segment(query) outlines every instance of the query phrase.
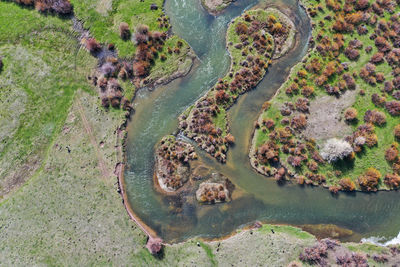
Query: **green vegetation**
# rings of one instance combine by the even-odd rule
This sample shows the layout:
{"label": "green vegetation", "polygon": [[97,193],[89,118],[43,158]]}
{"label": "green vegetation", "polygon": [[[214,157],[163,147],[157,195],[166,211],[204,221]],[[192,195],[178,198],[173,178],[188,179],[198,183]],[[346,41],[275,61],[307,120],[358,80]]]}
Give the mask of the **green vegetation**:
{"label": "green vegetation", "polygon": [[[163,0],[146,0],[142,1],[132,0],[120,0],[116,1],[106,0],[87,0],[83,1],[77,0],[72,0],[75,16],[83,22],[85,28],[89,29],[94,38],[103,43],[113,43],[117,49],[120,57],[132,57],[135,53],[135,47],[130,40],[122,40],[119,35],[119,26],[123,22],[128,24],[132,32],[134,32],[135,27],[140,24],[148,25],[150,31],[165,31],[170,27],[168,21],[163,21],[161,26],[158,20],[163,14],[162,8]],[[153,3],[158,5],[158,10],[151,10],[150,7]]]}
{"label": "green vegetation", "polygon": [[72,22],[50,16],[45,17],[34,10],[29,10],[9,2],[0,2],[0,10],[7,10],[7,12],[0,12],[0,54],[3,58],[4,65],[3,70],[0,74],[0,101],[2,105],[0,112],[0,132],[2,139],[0,146],[0,196],[6,194],[29,178],[41,165],[51,142],[60,131],[64,122],[75,93],[78,88],[91,92],[90,88],[86,81],[86,77],[95,65],[95,60],[85,52],[77,49],[79,45],[71,26]]}
{"label": "green vegetation", "polygon": [[241,16],[233,20],[229,26],[227,32],[227,48],[231,57],[231,65],[229,73],[224,77],[218,80],[217,84],[203,97],[197,101],[195,105],[183,113],[180,117],[180,128],[188,137],[193,139],[205,150],[221,162],[225,162],[228,146],[234,142],[234,137],[230,135],[229,130],[226,112],[236,101],[239,96],[254,88],[263,77],[273,57],[282,55],[290,48],[293,42],[294,34],[294,28],[292,24],[283,14],[276,10],[272,9],[263,10],[261,9],[247,11]]}
{"label": "green vegetation", "polygon": [[[357,187],[364,190],[373,191],[377,189],[386,189],[398,186],[399,176],[398,158],[395,154],[393,161],[385,160],[388,148],[397,141],[394,135],[394,128],[398,123],[398,118],[394,109],[400,104],[396,102],[398,64],[395,60],[397,51],[394,39],[390,37],[398,23],[398,6],[391,3],[376,3],[372,1],[357,1],[345,4],[332,1],[304,1],[313,24],[313,34],[312,48],[303,61],[293,68],[290,76],[270,102],[266,103],[264,111],[258,119],[253,141],[252,156],[252,165],[260,172],[267,175],[276,174],[276,162],[280,161],[287,169],[290,177],[296,176],[298,183],[319,184],[330,186],[333,192],[346,188],[340,184],[341,179],[348,177],[356,184],[360,183],[359,179],[370,166],[376,168],[381,174],[377,185]],[[320,152],[327,140],[335,137],[343,138],[348,135],[346,140],[355,152],[344,155],[342,159],[329,163]],[[352,106],[356,112],[356,119],[347,120],[343,111]],[[371,182],[376,179],[369,176]],[[383,177],[390,174],[390,179]],[[278,180],[284,176],[276,176]],[[389,108],[390,101],[394,101]]]}

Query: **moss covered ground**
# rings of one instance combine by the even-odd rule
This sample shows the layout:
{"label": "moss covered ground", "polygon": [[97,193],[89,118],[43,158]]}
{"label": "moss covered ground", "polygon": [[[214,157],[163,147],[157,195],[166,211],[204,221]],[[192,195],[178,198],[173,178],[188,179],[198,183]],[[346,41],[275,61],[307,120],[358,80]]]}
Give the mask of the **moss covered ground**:
{"label": "moss covered ground", "polygon": [[[291,116],[282,115],[281,110],[285,103],[291,103],[295,104],[297,100],[307,98],[311,107],[327,95],[327,86],[339,91],[331,94],[332,102],[336,99],[344,102],[351,94],[353,99],[349,106],[356,108],[358,115],[356,121],[348,124],[347,128],[340,129],[341,133],[334,137],[343,138],[357,131],[358,127],[365,124],[364,114],[369,110],[378,110],[386,116],[386,122],[382,126],[374,124],[374,133],[377,137],[377,143],[373,145],[364,145],[358,153],[359,147],[355,148],[354,159],[349,159],[340,160],[332,164],[325,162],[318,162],[318,167],[316,171],[310,170],[308,164],[315,161],[314,150],[319,151],[329,137],[315,138],[309,138],[310,131],[294,130],[291,146],[295,148],[296,141],[308,145],[300,166],[288,162],[288,158],[294,156],[292,152],[283,152],[281,148],[285,145],[279,140],[275,141],[280,147],[279,154],[280,162],[294,174],[303,176],[309,183],[339,186],[339,180],[348,176],[357,186],[357,179],[365,173],[366,169],[372,167],[377,169],[381,175],[377,189],[387,189],[391,187],[383,182],[386,174],[396,173],[395,163],[385,160],[385,152],[393,143],[398,141],[394,135],[394,128],[399,122],[398,116],[391,115],[385,107],[374,104],[371,99],[373,94],[384,97],[386,101],[395,100],[391,92],[384,92],[384,82],[390,82],[397,75],[395,69],[397,65],[389,65],[387,58],[390,51],[384,52],[384,61],[376,65],[375,73],[384,75],[384,81],[368,81],[360,76],[361,71],[379,50],[375,43],[376,36],[370,37],[376,32],[378,36],[385,36],[389,30],[377,30],[380,25],[393,20],[393,14],[397,13],[399,9],[397,5],[392,3],[387,7],[381,8],[373,1],[367,1],[369,9],[362,10],[356,7],[357,1],[344,12],[345,4],[328,1],[317,1],[307,0],[303,2],[310,15],[313,26],[312,36],[315,43],[303,61],[294,67],[286,83],[282,85],[278,92],[269,102],[268,108],[263,111],[258,120],[259,128],[255,130],[253,144],[255,151],[264,144],[271,140],[271,133],[289,126],[293,128],[292,119],[294,115],[299,114],[295,107]],[[359,51],[359,56],[354,59],[350,59],[346,55],[346,49],[351,47],[354,40],[361,41],[361,47],[352,49]],[[316,125],[320,130],[331,123],[323,113],[317,114],[312,112],[305,112],[307,117],[319,116],[320,123]],[[338,64],[335,68],[335,73],[327,78],[326,82],[321,84],[316,81],[327,72],[328,63]],[[337,29],[337,21],[350,22],[352,18],[355,22],[352,30],[345,31]],[[342,84],[344,79],[342,73],[354,76],[355,88],[350,89]],[[345,121],[343,108],[335,117],[337,124]],[[302,90],[306,87],[312,87],[315,91],[308,97]],[[275,126],[271,129],[266,129],[265,124],[269,119],[273,120]],[[312,62],[318,62],[319,68],[315,71],[311,71]],[[288,93],[293,84],[297,84],[299,89],[295,92]],[[318,178],[314,179],[313,174],[323,174],[323,182]],[[267,169],[274,165],[267,162],[262,164]],[[375,9],[380,9],[383,14],[377,15]],[[355,91],[345,94],[346,89]],[[291,120],[288,122],[283,121],[285,117]],[[346,65],[346,69],[338,70]],[[370,51],[365,50],[370,46]],[[360,30],[366,30],[366,34]]]}

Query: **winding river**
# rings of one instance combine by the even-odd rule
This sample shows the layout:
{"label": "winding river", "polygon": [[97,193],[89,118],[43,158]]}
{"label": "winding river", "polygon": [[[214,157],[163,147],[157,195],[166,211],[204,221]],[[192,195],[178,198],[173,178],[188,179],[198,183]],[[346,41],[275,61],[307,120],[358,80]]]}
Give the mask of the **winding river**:
{"label": "winding river", "polygon": [[381,192],[372,194],[360,193],[332,195],[325,189],[313,187],[303,187],[293,184],[279,185],[274,181],[258,174],[251,168],[248,158],[248,150],[254,123],[264,101],[271,97],[288,76],[291,67],[301,60],[306,53],[311,29],[307,15],[295,0],[271,0],[270,4],[287,12],[294,21],[298,31],[298,44],[295,49],[270,67],[268,73],[256,89],[241,97],[228,113],[231,124],[232,133],[236,139],[236,145],[229,150],[227,163],[223,165],[198,150],[202,163],[229,177],[236,186],[234,200],[226,204],[214,205],[200,205],[191,197],[180,199],[164,196],[153,189],[153,154],[155,144],[166,134],[175,133],[177,126],[177,118],[188,106],[192,104],[214,84],[218,78],[223,76],[228,70],[230,62],[225,46],[225,34],[229,21],[239,15],[245,10],[257,4],[257,0],[237,0],[224,13],[217,17],[210,16],[201,6],[199,0],[167,0],[165,4],[166,13],[170,18],[175,33],[187,40],[199,57],[198,63],[186,77],[178,79],[167,85],[158,87],[154,91],[140,90],[134,102],[136,111],[128,126],[127,155],[127,167],[125,173],[126,190],[131,207],[144,222],[153,229],[167,242],[174,242],[197,236],[212,238],[227,235],[239,227],[258,220],[266,222],[298,225],[307,224],[333,224],[353,230],[356,234],[350,240],[358,240],[362,237],[379,236],[390,238],[396,236],[400,229],[400,204],[398,192]]}

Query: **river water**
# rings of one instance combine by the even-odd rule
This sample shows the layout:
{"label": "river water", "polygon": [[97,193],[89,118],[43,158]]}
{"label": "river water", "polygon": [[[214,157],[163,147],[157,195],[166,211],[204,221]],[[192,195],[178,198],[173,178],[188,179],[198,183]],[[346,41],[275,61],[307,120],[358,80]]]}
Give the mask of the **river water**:
{"label": "river water", "polygon": [[[295,0],[268,1],[270,5],[277,6],[290,13],[290,17],[295,23],[298,33],[298,44],[294,50],[271,66],[263,81],[251,92],[243,96],[239,100],[228,112],[232,133],[236,139],[236,144],[228,152],[227,163],[222,165],[197,149],[202,162],[211,168],[229,177],[236,187],[233,201],[225,204],[211,205],[200,205],[191,199],[185,199],[178,203],[171,197],[166,197],[154,190],[153,183],[154,146],[163,136],[176,132],[179,115],[209,89],[221,77],[228,71],[230,60],[225,47],[225,34],[229,21],[259,2],[255,0],[237,0],[224,13],[217,17],[213,17],[203,10],[199,0],[166,0],[165,11],[170,18],[174,32],[184,38],[193,48],[199,58],[199,64],[184,78],[178,79],[167,85],[158,87],[154,91],[140,90],[134,102],[136,111],[128,125],[127,166],[125,173],[126,190],[131,207],[143,221],[157,232],[165,241],[174,242],[197,236],[212,238],[227,235],[239,227],[258,220],[266,222],[298,225],[307,224],[333,224],[353,230],[356,234],[349,238],[353,240],[373,236],[396,237],[400,229],[400,205],[398,192],[359,193],[332,195],[325,189],[313,187],[302,187],[294,184],[278,185],[275,181],[258,174],[251,168],[248,157],[248,151],[254,122],[257,118],[263,102],[270,98],[287,78],[290,68],[300,61],[307,51],[307,43],[311,30],[308,18],[303,10]],[[181,210],[177,213],[174,208],[178,205]]]}

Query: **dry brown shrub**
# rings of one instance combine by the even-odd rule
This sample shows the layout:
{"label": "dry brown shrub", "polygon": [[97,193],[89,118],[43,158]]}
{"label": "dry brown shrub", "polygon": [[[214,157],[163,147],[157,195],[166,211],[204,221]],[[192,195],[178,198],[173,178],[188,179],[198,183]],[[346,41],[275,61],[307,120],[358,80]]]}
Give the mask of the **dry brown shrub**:
{"label": "dry brown shrub", "polygon": [[362,190],[369,191],[376,191],[378,187],[380,179],[381,179],[381,175],[379,171],[372,167],[369,167],[366,172],[357,179],[357,181]]}

